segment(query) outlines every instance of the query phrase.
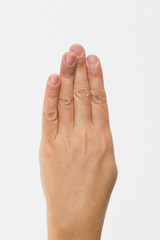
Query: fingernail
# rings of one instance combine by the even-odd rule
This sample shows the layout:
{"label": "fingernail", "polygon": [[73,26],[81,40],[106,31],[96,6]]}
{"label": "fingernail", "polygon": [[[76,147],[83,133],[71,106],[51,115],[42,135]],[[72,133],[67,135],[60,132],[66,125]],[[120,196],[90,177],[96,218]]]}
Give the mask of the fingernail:
{"label": "fingernail", "polygon": [[95,55],[91,55],[87,57],[87,61],[88,65],[92,66],[96,65],[98,61],[96,56]]}
{"label": "fingernail", "polygon": [[70,50],[76,54],[76,56],[80,57],[82,55],[83,51],[83,50],[82,46],[81,46],[77,44],[76,44],[72,46],[71,46]]}
{"label": "fingernail", "polygon": [[65,60],[67,65],[73,65],[73,64],[75,61],[76,57],[73,55],[68,53],[66,56]]}
{"label": "fingernail", "polygon": [[50,84],[54,86],[57,84],[58,80],[58,76],[51,76],[50,79]]}

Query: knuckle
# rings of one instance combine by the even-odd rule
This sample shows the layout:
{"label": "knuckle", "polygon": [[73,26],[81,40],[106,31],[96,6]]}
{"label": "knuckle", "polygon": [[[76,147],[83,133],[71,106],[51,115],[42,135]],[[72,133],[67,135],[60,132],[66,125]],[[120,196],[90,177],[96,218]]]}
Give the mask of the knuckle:
{"label": "knuckle", "polygon": [[85,66],[85,63],[84,58],[79,58],[78,60],[77,58],[77,63],[76,68],[79,69],[80,69]]}
{"label": "knuckle", "polygon": [[57,113],[57,111],[53,111],[55,110],[51,111],[44,111],[43,115],[44,119],[48,122],[57,122],[58,118]]}
{"label": "knuckle", "polygon": [[85,99],[83,100],[87,99],[90,99],[90,93],[88,89],[86,88],[82,88],[80,89],[76,89],[75,92],[75,96],[81,99]]}
{"label": "knuckle", "polygon": [[98,90],[91,90],[91,103],[94,104],[101,104],[106,103],[106,95],[104,91]]}
{"label": "knuckle", "polygon": [[57,101],[58,97],[58,95],[53,94],[49,94],[48,97],[48,102],[51,103],[55,103]]}
{"label": "knuckle", "polygon": [[88,130],[85,128],[81,129],[81,130],[79,134],[81,138],[88,138]]}
{"label": "knuckle", "polygon": [[60,98],[59,101],[59,105],[62,106],[66,106],[73,105],[73,98]]}
{"label": "knuckle", "polygon": [[94,72],[92,68],[92,70],[88,70],[88,74],[90,78],[96,79],[100,74],[99,75],[99,70],[95,70],[94,68]]}
{"label": "knuckle", "polygon": [[69,79],[74,75],[75,69],[76,68],[72,67],[68,69],[63,69],[61,73],[61,78],[68,79]]}
{"label": "knuckle", "polygon": [[89,135],[90,129],[89,131],[89,126],[84,126],[82,127],[76,127],[74,133],[74,137],[76,142],[77,140],[80,144],[80,142],[85,140],[89,138],[90,134]]}
{"label": "knuckle", "polygon": [[105,155],[106,154],[112,152],[113,152],[113,144],[112,135],[111,133],[105,134],[107,133],[102,132],[100,139],[101,149],[102,147],[102,153],[103,151]]}
{"label": "knuckle", "polygon": [[107,135],[109,136],[106,136],[105,141],[107,151],[108,150],[113,150],[113,142],[111,134]]}

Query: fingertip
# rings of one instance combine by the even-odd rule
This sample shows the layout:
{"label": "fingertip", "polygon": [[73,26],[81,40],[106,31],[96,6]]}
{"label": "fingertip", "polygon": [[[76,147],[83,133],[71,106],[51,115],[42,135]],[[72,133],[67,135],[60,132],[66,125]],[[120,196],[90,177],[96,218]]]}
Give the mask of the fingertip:
{"label": "fingertip", "polygon": [[55,74],[53,74],[49,76],[48,79],[48,85],[52,87],[55,87],[60,85],[60,80],[59,75]]}
{"label": "fingertip", "polygon": [[62,65],[64,63],[67,67],[71,67],[75,66],[77,58],[76,60],[76,54],[73,52],[69,51],[65,53],[64,53],[62,57]]}
{"label": "fingertip", "polygon": [[[101,85],[100,81],[101,82],[103,82],[103,74],[100,60],[96,55],[92,54],[90,55],[88,55],[86,59],[86,63],[88,78],[91,85],[91,90],[92,88],[92,84],[98,84],[97,86],[97,88],[99,84]],[[96,83],[95,81],[96,78]]]}
{"label": "fingertip", "polygon": [[98,67],[100,64],[100,60],[99,59],[96,55],[92,54],[91,54],[87,56],[86,61],[88,67]]}
{"label": "fingertip", "polygon": [[74,52],[72,53],[76,54],[77,57],[80,58],[84,56],[85,54],[85,50],[83,46],[79,44],[75,44],[71,45],[71,47],[69,49],[69,51]]}

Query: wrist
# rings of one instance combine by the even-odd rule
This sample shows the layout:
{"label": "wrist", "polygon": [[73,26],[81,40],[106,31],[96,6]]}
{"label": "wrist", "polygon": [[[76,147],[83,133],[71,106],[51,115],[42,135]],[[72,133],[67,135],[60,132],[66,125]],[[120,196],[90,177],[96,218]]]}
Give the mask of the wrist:
{"label": "wrist", "polygon": [[78,236],[78,233],[75,234],[67,232],[68,233],[64,232],[53,232],[55,233],[48,232],[48,240],[100,240],[100,236],[97,236],[97,234],[90,234],[88,233],[84,235],[85,234],[79,234]]}
{"label": "wrist", "polygon": [[100,240],[101,236],[102,226],[100,225],[95,224],[93,225],[87,223],[89,222],[84,223],[83,221],[77,222],[75,222],[77,221],[72,219],[72,221],[68,219],[66,220],[64,220],[65,217],[61,219],[53,214],[53,211],[49,210],[47,212],[47,216],[48,236],[48,240],[94,240]]}
{"label": "wrist", "polygon": [[48,240],[100,240],[101,234],[101,232],[94,231],[90,231],[92,232],[86,230],[78,231],[74,228],[72,228],[64,229],[60,227],[51,226],[49,227],[48,225]]}

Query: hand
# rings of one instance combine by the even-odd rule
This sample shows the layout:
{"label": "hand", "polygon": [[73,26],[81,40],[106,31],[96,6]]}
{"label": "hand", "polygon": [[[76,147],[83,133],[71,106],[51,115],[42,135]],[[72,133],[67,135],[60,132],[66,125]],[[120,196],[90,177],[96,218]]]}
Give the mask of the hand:
{"label": "hand", "polygon": [[42,183],[47,203],[48,237],[49,240],[62,239],[78,239],[89,240],[100,239],[105,214],[109,199],[117,177],[117,169],[114,156],[112,137],[109,125],[108,111],[100,61],[95,55],[88,56],[86,61],[84,48],[79,45],[73,45],[68,52],[63,55],[60,72],[60,76],[54,74],[49,77],[46,88],[43,111],[43,116],[42,137],[40,147],[40,162]]}

